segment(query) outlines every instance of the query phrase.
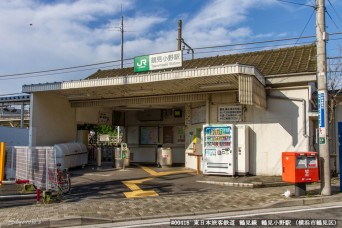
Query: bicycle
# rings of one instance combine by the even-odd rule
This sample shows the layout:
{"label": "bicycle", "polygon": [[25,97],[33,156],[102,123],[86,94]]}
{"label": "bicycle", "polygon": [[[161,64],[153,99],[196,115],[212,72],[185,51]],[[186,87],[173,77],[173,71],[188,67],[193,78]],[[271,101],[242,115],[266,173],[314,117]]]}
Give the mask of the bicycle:
{"label": "bicycle", "polygon": [[61,165],[60,163],[57,163],[56,176],[55,186],[57,191],[57,200],[59,196],[60,201],[64,193],[65,194],[66,194],[70,192],[71,186],[70,173],[69,175],[68,169],[64,169],[62,170],[60,169]]}
{"label": "bicycle", "polygon": [[[62,170],[60,169],[61,165],[61,163],[57,163],[56,165],[57,167],[55,171],[56,172],[49,170],[49,178],[51,185],[51,190],[55,190],[57,194],[56,195],[56,199],[57,201],[61,201],[63,196],[64,195],[70,192],[71,188],[71,184],[70,175],[67,168]],[[50,191],[45,191],[43,194],[43,201],[48,203],[51,201],[52,197],[52,192]]]}

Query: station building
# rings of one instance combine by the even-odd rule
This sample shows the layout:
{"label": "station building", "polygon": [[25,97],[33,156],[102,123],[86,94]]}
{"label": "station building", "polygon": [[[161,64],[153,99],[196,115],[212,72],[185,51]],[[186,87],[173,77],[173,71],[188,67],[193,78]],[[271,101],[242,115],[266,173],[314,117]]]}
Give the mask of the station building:
{"label": "station building", "polygon": [[172,149],[173,162],[182,164],[187,168],[196,169],[198,157],[202,163],[203,147],[203,125],[222,125],[231,124],[238,127],[245,126],[242,135],[236,130],[236,137],[239,141],[234,148],[234,157],[247,166],[243,170],[253,175],[281,175],[281,153],[287,151],[316,151],[318,145],[316,141],[317,113],[312,95],[315,90],[316,76],[316,45],[308,45],[238,54],[209,57],[183,61],[181,67],[136,73],[133,68],[101,70],[82,80],[28,85],[24,85],[22,91],[31,95],[29,146],[48,146],[77,140],[77,127],[84,124],[106,124],[124,126],[124,140],[129,145],[131,162],[142,163],[155,163],[158,147],[167,147]]}

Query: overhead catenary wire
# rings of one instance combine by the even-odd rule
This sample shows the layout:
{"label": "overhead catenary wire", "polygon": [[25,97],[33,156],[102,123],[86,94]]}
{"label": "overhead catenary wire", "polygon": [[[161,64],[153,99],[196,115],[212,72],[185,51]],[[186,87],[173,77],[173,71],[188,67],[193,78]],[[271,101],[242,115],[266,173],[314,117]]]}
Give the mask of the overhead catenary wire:
{"label": "overhead catenary wire", "polygon": [[[119,62],[122,60],[113,60],[115,61],[110,61],[98,63],[84,65],[69,67],[55,69],[49,70],[36,71],[34,72],[20,73],[14,74],[0,75],[0,77],[7,77],[12,76],[27,75],[32,74],[45,73],[49,72],[58,71],[66,70],[80,68],[91,66],[102,65],[112,63]],[[130,58],[128,59],[124,59],[127,60],[131,60],[134,58]]]}
{"label": "overhead catenary wire", "polygon": [[[79,70],[70,71],[62,72],[51,73],[39,75],[23,76],[7,78],[0,78],[0,81],[5,80],[13,80],[25,78],[29,78],[42,77],[54,75],[65,74],[79,72],[94,70],[98,70],[110,68],[121,66],[121,64],[115,64],[117,65],[105,66],[100,68],[90,68]],[[133,63],[131,62],[130,63],[126,63],[123,65],[129,65]]]}
{"label": "overhead catenary wire", "polygon": [[[84,65],[69,67],[55,69],[49,70],[45,70],[32,72],[20,73],[12,74],[0,75],[0,79],[2,77],[7,77],[7,78],[11,77],[27,75],[31,75],[36,74],[53,72],[81,68],[90,66],[103,65],[107,64],[112,63],[120,62],[122,60],[113,60],[115,61],[110,61],[98,63]],[[197,50],[208,49],[212,49],[217,48],[228,47],[237,46],[258,44],[271,43],[278,42],[295,40],[299,38],[299,37],[294,37],[290,38],[286,38],[273,40],[260,41],[254,42],[250,42],[233,44],[221,45],[204,47],[192,48]],[[311,36],[306,36],[300,37],[300,39],[305,39],[314,38],[317,36],[313,35]],[[342,32],[337,32],[330,34],[330,36],[338,35],[342,34]],[[124,61],[130,60],[134,60],[134,58],[126,58],[128,59],[124,59]],[[67,73],[69,72],[65,72],[63,73]],[[278,45],[273,45],[276,46]]]}
{"label": "overhead catenary wire", "polygon": [[[293,44],[289,43],[285,43],[287,44],[270,45],[259,46],[253,47],[236,48],[232,49],[216,50],[208,51],[196,52],[197,55],[200,54],[216,53],[221,52],[227,52],[236,51],[247,50],[258,49],[267,48],[278,47],[282,47],[293,46]],[[310,44],[314,42],[315,41],[310,41],[306,42],[302,42],[295,44],[297,45],[306,44]],[[190,55],[192,53],[185,53]]]}

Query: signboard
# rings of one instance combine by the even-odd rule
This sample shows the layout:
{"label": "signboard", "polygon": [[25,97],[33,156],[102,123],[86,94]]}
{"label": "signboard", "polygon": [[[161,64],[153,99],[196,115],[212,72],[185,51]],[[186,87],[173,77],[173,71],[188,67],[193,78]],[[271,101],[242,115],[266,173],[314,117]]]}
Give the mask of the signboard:
{"label": "signboard", "polygon": [[175,51],[173,52],[163,53],[151,55],[139,56],[134,58],[134,72],[142,72],[152,70],[157,70],[169,68],[180,67],[182,66],[182,51]]}
{"label": "signboard", "polygon": [[237,122],[242,121],[242,106],[219,106],[218,109],[218,121],[221,122]]}
{"label": "signboard", "polygon": [[153,126],[149,127],[140,127],[140,144],[143,145],[151,145],[158,144],[158,127],[154,127]]}
{"label": "signboard", "polygon": [[111,111],[107,111],[101,110],[103,111],[99,111],[98,118],[98,124],[102,125],[103,124],[111,124]]}
{"label": "signboard", "polygon": [[326,129],[325,122],[326,118],[325,113],[324,104],[326,101],[326,95],[324,91],[318,91],[318,107],[319,129],[319,144],[326,144]]}

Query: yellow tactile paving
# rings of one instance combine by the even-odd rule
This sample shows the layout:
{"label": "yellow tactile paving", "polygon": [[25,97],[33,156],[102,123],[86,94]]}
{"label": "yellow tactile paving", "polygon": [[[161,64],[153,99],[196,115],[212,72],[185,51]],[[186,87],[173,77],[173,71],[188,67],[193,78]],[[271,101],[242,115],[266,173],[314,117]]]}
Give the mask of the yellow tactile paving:
{"label": "yellow tactile paving", "polygon": [[161,176],[171,175],[175,174],[186,173],[191,173],[195,171],[189,170],[183,170],[173,171],[161,172],[157,172],[150,168],[143,166],[141,166],[141,168],[152,176],[158,177]]}
{"label": "yellow tactile paving", "polygon": [[169,172],[157,172],[150,168],[143,166],[141,166],[141,168],[152,176],[151,178],[146,178],[138,180],[122,181],[122,183],[126,185],[132,192],[124,192],[124,195],[128,198],[144,197],[151,196],[159,196],[159,194],[153,190],[149,190],[145,191],[139,188],[137,184],[141,184],[146,181],[148,181],[156,177],[169,175],[182,173],[186,173],[195,172],[191,170],[167,171]]}
{"label": "yellow tactile paving", "polygon": [[143,191],[145,190],[137,190],[139,191],[128,192],[124,192],[124,195],[128,198],[147,197],[154,196],[159,196],[159,194],[153,190]]}

